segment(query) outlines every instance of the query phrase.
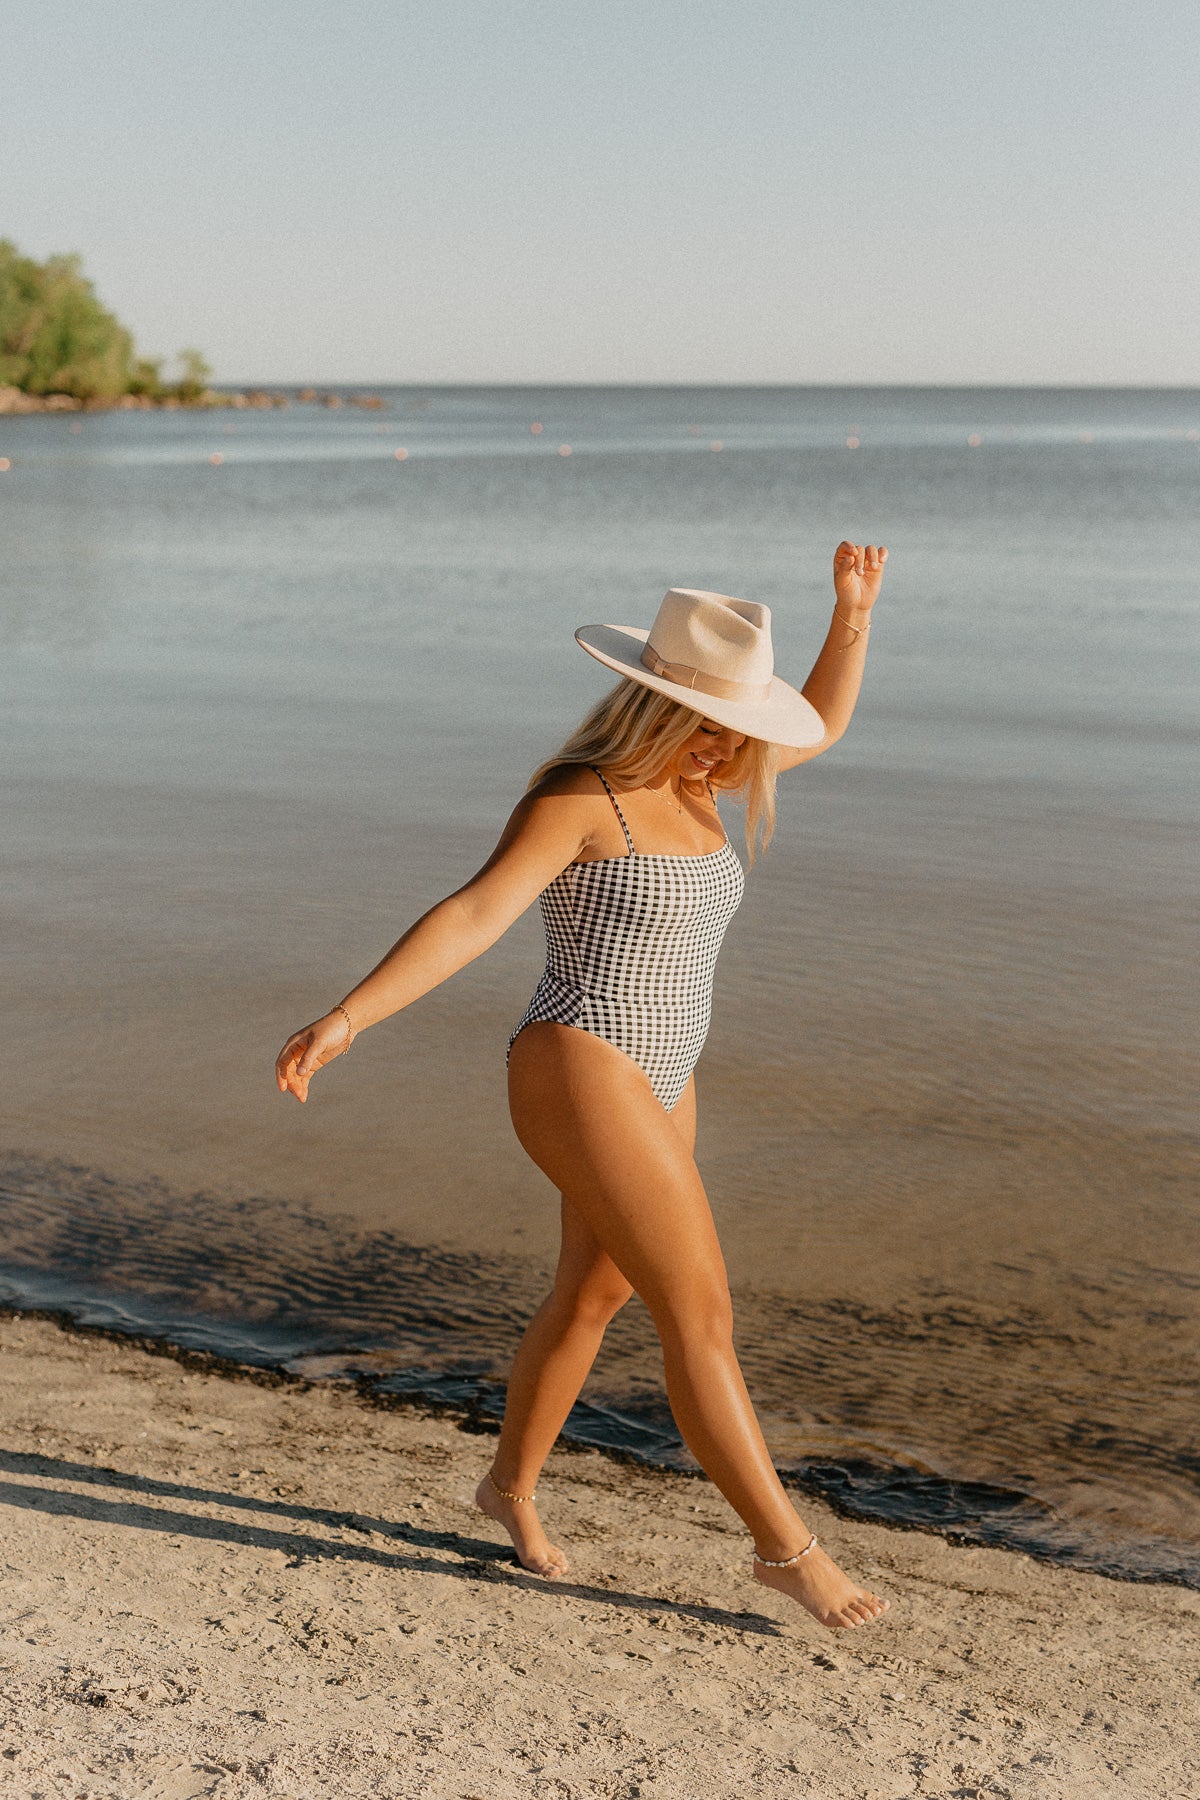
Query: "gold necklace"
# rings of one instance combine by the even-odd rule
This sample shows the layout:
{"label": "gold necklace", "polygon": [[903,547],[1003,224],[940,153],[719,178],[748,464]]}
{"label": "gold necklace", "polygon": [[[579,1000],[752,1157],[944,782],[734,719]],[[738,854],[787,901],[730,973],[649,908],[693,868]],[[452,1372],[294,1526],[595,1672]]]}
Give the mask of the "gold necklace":
{"label": "gold necklace", "polygon": [[[682,780],[678,795],[674,794],[670,787],[669,777],[665,790],[658,788],[648,789],[659,797],[682,817],[684,810],[682,804]],[[667,794],[672,793],[672,799],[668,801]]]}

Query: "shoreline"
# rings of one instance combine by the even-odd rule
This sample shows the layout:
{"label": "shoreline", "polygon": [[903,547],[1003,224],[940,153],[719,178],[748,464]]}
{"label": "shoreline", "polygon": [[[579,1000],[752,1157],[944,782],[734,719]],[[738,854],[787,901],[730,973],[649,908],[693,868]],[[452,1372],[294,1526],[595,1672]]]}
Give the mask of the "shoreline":
{"label": "shoreline", "polygon": [[553,1454],[544,1481],[546,1524],[571,1547],[572,1576],[556,1585],[519,1572],[503,1537],[471,1504],[486,1454],[478,1426],[399,1406],[367,1405],[352,1385],[260,1371],[217,1371],[89,1329],[19,1315],[0,1319],[0,1382],[9,1583],[2,1657],[9,1702],[0,1792],[59,1791],[65,1776],[99,1797],[287,1796],[573,1797],[655,1795],[657,1800],[743,1795],[869,1800],[894,1792],[945,1800],[953,1793],[1076,1800],[1111,1791],[1146,1800],[1200,1777],[1200,1733],[1188,1725],[1193,1676],[1177,1635],[1200,1619],[1200,1594],[1165,1584],[1119,1582],[995,1549],[956,1547],[929,1533],[835,1518],[817,1501],[804,1511],[839,1558],[893,1601],[886,1619],[851,1633],[831,1634],[751,1579],[744,1530],[709,1483],[579,1450]]}
{"label": "shoreline", "polygon": [[[346,1322],[339,1342],[283,1318],[253,1324],[155,1306],[151,1295],[122,1289],[94,1290],[34,1269],[0,1266],[0,1318],[35,1319],[178,1362],[202,1372],[267,1386],[337,1384],[352,1389],[366,1406],[382,1410],[409,1409],[481,1432],[498,1431],[503,1405],[503,1376],[478,1361],[479,1336],[471,1338],[464,1365],[442,1363],[416,1335],[400,1332],[401,1351],[371,1346],[371,1329]],[[1200,1593],[1194,1560],[1171,1542],[1148,1536],[1107,1541],[1071,1518],[1062,1518],[1033,1486],[968,1469],[939,1470],[887,1449],[876,1436],[868,1460],[847,1443],[795,1459],[776,1455],[782,1480],[805,1502],[820,1502],[837,1517],[894,1530],[923,1532],[956,1547],[988,1548],[1022,1554],[1053,1569],[1094,1574],[1128,1583],[1175,1586]],[[559,1440],[564,1453],[597,1453],[632,1469],[695,1479],[700,1473],[679,1441],[663,1395],[657,1408],[632,1395],[603,1394],[579,1400]],[[393,1299],[400,1310],[420,1304],[414,1282],[429,1284],[430,1262],[422,1256],[416,1269],[392,1268]],[[494,1318],[496,1296],[477,1280],[470,1283],[475,1303]],[[451,1275],[456,1287],[471,1274],[456,1257]]]}
{"label": "shoreline", "polygon": [[330,389],[207,389],[187,397],[172,393],[154,395],[134,393],[88,400],[64,393],[36,395],[10,385],[0,385],[0,418],[82,413],[94,414],[121,411],[203,411],[231,409],[273,410],[296,405],[316,405],[335,410],[347,405],[369,411],[386,411],[386,403],[378,394],[370,392],[343,393]]}

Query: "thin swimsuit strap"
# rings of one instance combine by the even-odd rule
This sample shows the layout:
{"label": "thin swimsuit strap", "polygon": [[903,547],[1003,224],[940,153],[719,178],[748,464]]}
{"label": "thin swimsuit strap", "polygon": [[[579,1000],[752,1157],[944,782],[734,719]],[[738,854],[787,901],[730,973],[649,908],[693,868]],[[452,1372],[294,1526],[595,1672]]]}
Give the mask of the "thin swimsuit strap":
{"label": "thin swimsuit strap", "polygon": [[624,834],[629,855],[632,856],[636,854],[634,843],[626,822],[613,791],[600,769],[589,765],[601,781],[616,813]]}

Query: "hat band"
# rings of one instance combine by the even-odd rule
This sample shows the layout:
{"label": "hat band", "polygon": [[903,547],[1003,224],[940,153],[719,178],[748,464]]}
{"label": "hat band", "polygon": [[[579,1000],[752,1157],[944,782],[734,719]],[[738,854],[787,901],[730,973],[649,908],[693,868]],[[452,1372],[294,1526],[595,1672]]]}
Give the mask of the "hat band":
{"label": "hat band", "polygon": [[641,654],[641,662],[655,675],[698,692],[717,698],[745,701],[764,701],[770,698],[772,687],[771,681],[762,684],[736,681],[709,674],[690,665],[665,661],[648,641]]}

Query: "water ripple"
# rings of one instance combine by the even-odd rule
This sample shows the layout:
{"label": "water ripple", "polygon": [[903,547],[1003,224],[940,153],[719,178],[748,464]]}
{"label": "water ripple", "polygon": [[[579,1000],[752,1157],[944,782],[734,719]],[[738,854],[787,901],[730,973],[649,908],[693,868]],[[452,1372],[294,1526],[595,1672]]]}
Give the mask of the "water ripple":
{"label": "water ripple", "polygon": [[[1077,1279],[1074,1311],[981,1304],[942,1292],[873,1307],[835,1298],[811,1302],[756,1287],[737,1293],[739,1354],[784,1476],[850,1514],[1026,1552],[1117,1576],[1200,1584],[1196,1497],[1200,1465],[1185,1348],[1197,1284],[1172,1271],[1131,1268],[1108,1290]],[[301,1205],[176,1193],[157,1180],[133,1184],[59,1161],[11,1156],[0,1161],[0,1299],[15,1309],[51,1311],[93,1327],[315,1379],[352,1380],[379,1403],[436,1405],[492,1425],[503,1409],[503,1373],[548,1278],[531,1260],[454,1252],[316,1214]],[[570,1440],[653,1465],[694,1469],[663,1399],[658,1349],[647,1314],[635,1303],[612,1324],[594,1380],[567,1423]],[[1070,1272],[1054,1270],[1056,1293],[1072,1286]]]}

